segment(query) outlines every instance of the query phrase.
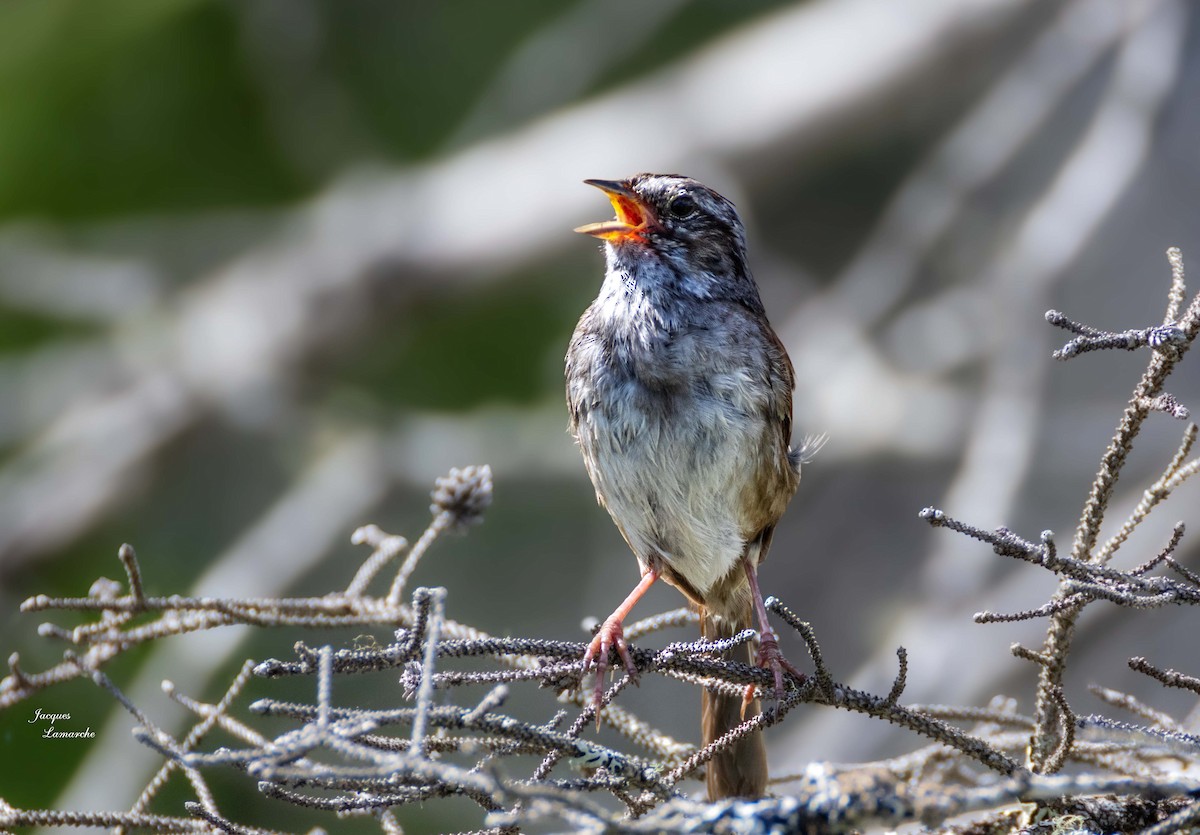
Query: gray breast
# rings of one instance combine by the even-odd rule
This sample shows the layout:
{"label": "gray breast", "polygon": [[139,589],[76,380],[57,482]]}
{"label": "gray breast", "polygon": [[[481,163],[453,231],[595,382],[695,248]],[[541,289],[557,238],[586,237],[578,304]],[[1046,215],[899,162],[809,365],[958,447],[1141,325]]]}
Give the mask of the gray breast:
{"label": "gray breast", "polygon": [[742,509],[766,434],[766,410],[752,378],[761,371],[739,351],[722,323],[685,324],[670,328],[630,325],[630,319],[602,309],[593,318],[574,367],[568,370],[568,394],[577,423],[574,428],[598,495],[642,563],[657,553],[703,594],[735,565],[745,547],[746,525]]}

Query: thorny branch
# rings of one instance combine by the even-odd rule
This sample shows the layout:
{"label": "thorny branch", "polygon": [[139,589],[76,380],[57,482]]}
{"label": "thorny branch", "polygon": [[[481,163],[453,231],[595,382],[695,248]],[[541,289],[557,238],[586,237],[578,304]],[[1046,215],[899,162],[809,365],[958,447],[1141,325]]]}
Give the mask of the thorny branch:
{"label": "thorny branch", "polygon": [[[1035,772],[1052,773],[1062,767],[1064,747],[1071,747],[1071,731],[1079,722],[1116,731],[1117,726],[1104,721],[1074,720],[1063,692],[1063,676],[1077,619],[1084,606],[1100,600],[1135,609],[1200,602],[1200,576],[1179,563],[1174,556],[1184,536],[1184,523],[1177,523],[1170,539],[1157,554],[1129,570],[1110,569],[1111,559],[1150,512],[1183,482],[1200,470],[1200,458],[1188,459],[1198,433],[1196,424],[1188,424],[1176,454],[1117,532],[1104,545],[1098,545],[1112,492],[1144,421],[1157,411],[1186,421],[1191,411],[1164,389],[1165,383],[1200,331],[1200,293],[1184,308],[1187,294],[1182,253],[1173,247],[1167,254],[1172,273],[1167,308],[1161,324],[1114,333],[1074,322],[1058,311],[1048,311],[1046,321],[1078,335],[1053,355],[1064,360],[1093,350],[1149,348],[1151,353],[1147,368],[1137,384],[1102,459],[1076,529],[1070,556],[1058,555],[1052,532],[1043,532],[1037,545],[1002,527],[991,533],[958,521],[935,508],[925,508],[920,515],[934,526],[947,527],[991,545],[995,553],[1031,562],[1059,576],[1059,588],[1047,604],[1008,616],[984,612],[975,617],[979,623],[1000,622],[1046,617],[1050,620],[1042,648],[1036,651],[1014,646],[1014,653],[1039,665],[1037,708],[1030,749],[1031,766]],[[1145,670],[1163,683],[1187,680]],[[1148,575],[1156,568],[1168,569],[1178,576]],[[1144,661],[1139,659],[1130,662],[1137,670]]]}
{"label": "thorny branch", "polygon": [[[1182,252],[1174,247],[1167,254],[1172,270],[1171,290],[1162,326],[1164,339],[1156,341],[1148,335],[1147,344],[1151,349],[1150,361],[1127,406],[1112,440],[1105,451],[1075,532],[1071,556],[1078,561],[1103,562],[1107,554],[1093,554],[1115,484],[1144,422],[1153,412],[1167,379],[1200,331],[1200,294],[1196,295],[1181,315],[1178,310],[1186,294]],[[1071,606],[1052,614],[1042,651],[1047,661],[1040,669],[1038,692],[1038,728],[1033,741],[1032,760],[1035,770],[1044,767],[1049,752],[1057,743],[1058,710],[1050,691],[1061,687],[1065,663],[1081,607]],[[1072,594],[1071,589],[1061,588],[1054,598],[1060,600]]]}
{"label": "thorny branch", "polygon": [[[704,749],[678,742],[612,702],[630,680],[624,675],[605,693],[599,717],[643,753],[623,752],[582,737],[596,716],[579,675],[585,642],[493,637],[448,619],[444,589],[418,588],[408,604],[389,599],[415,567],[412,552],[424,553],[441,532],[477,520],[492,496],[489,470],[470,467],[439,481],[434,493],[433,520],[380,599],[366,593],[378,573],[405,550],[406,541],[368,526],[353,537],[375,547],[344,592],[304,599],[146,597],[138,557],[127,545],[118,554],[127,574],[127,595],[113,581],[98,581],[87,598],[33,598],[24,610],[99,611],[99,620],[70,630],[43,630],[72,644],[51,674],[27,675],[14,657],[0,692],[12,704],[66,677],[89,677],[123,705],[136,722],[135,736],[167,761],[128,812],[91,816],[11,809],[0,811],[0,827],[38,824],[103,825],[183,831],[248,831],[223,815],[204,775],[214,769],[234,768],[254,779],[264,795],[310,809],[376,816],[385,829],[394,825],[393,809],[451,795],[471,799],[499,832],[544,817],[615,828],[627,816],[672,815],[696,805],[680,792],[679,783],[701,775],[707,760],[745,735],[780,722],[800,703],[830,705],[880,718],[929,737],[985,773],[1019,775],[1023,771],[1010,753],[939,718],[900,705],[907,672],[907,653],[899,650],[899,671],[888,695],[876,696],[834,681],[811,628],[775,597],[767,606],[798,633],[812,656],[814,673],[803,682],[791,681],[786,698]],[[198,716],[196,725],[176,740],[131,702],[100,669],[107,660],[148,640],[236,623],[317,628],[350,624],[399,625],[392,643],[368,648],[296,645],[294,659],[247,663],[217,704],[198,703],[164,682],[166,694]],[[632,648],[639,671],[740,694],[748,684],[772,691],[771,676],[761,668],[721,659],[727,649],[757,637],[749,630],[728,640],[672,642],[659,650]],[[290,718],[296,727],[271,737],[229,714],[250,677],[315,676],[315,701],[306,705],[263,698],[249,706],[252,715]],[[384,710],[333,704],[334,676],[398,671],[408,705]],[[579,709],[568,729],[558,729],[569,714],[561,709],[548,724],[530,724],[505,712],[513,686],[532,681]],[[174,771],[184,774],[197,798],[184,817],[151,818],[148,811]],[[803,803],[787,812],[820,829],[879,814],[878,803],[857,812],[840,806],[811,814]],[[643,636],[668,627],[694,624],[694,614],[676,610],[631,625],[630,634]],[[217,728],[241,743],[202,752],[199,746]],[[726,806],[720,815],[768,814],[766,806]],[[515,765],[522,756],[541,759],[526,778]],[[454,698],[466,688],[483,686],[483,697]],[[618,801],[617,808],[590,799],[596,791]],[[451,666],[464,659],[486,662],[465,670]]]}

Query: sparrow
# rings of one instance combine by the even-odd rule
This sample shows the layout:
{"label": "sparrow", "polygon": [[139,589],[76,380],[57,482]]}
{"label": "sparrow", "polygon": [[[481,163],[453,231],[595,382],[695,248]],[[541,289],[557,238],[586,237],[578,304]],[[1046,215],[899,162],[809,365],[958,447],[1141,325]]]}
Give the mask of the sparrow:
{"label": "sparrow", "polygon": [[[747,262],[745,232],[733,202],[695,180],[681,175],[640,174],[624,180],[584,180],[608,196],[616,218],[574,230],[602,240],[607,270],[599,294],[579,320],[566,355],[566,391],[571,426],[600,504],[606,508],[637,560],[642,579],[600,627],[586,650],[582,669],[596,671],[594,699],[598,707],[611,651],[636,676],[622,624],[640,597],[659,579],[675,587],[700,610],[704,638],[730,638],[758,622],[758,650],[738,648],[744,659],[772,671],[776,699],[784,694],[784,672],[804,678],[783,656],[768,620],[757,576],[778,521],[796,491],[808,447],[791,445],[794,372],[787,352],[770,325]],[[706,779],[710,799],[762,796],[767,782],[766,752],[760,731],[745,737],[709,762]],[[707,745],[762,709],[749,688],[745,698],[704,690],[702,696],[702,738]]]}

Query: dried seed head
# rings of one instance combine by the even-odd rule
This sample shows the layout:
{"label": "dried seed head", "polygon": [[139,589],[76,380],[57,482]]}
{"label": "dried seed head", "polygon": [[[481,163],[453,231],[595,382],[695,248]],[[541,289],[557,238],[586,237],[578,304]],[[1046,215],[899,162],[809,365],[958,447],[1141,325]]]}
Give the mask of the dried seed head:
{"label": "dried seed head", "polygon": [[105,600],[113,600],[120,596],[122,588],[120,583],[105,577],[99,577],[92,585],[89,589],[88,596],[94,598]]}
{"label": "dried seed head", "polygon": [[415,659],[409,661],[404,664],[399,681],[403,689],[403,695],[405,699],[410,701],[415,699],[419,688],[423,672],[421,662]]}
{"label": "dried seed head", "polygon": [[430,509],[435,516],[441,513],[450,514],[456,527],[460,528],[481,522],[484,511],[491,504],[493,492],[491,471],[489,465],[463,467],[463,469],[452,468],[447,476],[438,478],[431,493],[432,503]]}

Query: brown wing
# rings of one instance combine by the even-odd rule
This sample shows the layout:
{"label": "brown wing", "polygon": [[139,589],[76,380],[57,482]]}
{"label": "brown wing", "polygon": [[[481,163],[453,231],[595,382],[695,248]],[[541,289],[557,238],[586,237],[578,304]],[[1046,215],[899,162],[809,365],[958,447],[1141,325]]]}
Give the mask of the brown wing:
{"label": "brown wing", "polygon": [[782,342],[769,324],[765,323],[764,331],[770,342],[772,389],[774,397],[775,412],[780,424],[780,441],[784,455],[789,458],[790,467],[795,470],[797,482],[799,477],[799,461],[790,462],[790,448],[792,429],[793,407],[792,403],[795,380],[794,367]]}
{"label": "brown wing", "polygon": [[781,341],[771,328],[764,321],[763,332],[768,344],[768,380],[770,392],[767,405],[768,423],[764,430],[764,454],[759,458],[757,476],[754,480],[755,488],[747,498],[749,517],[754,523],[747,536],[748,548],[757,547],[759,551],[758,562],[765,558],[775,526],[795,492],[800,478],[800,458],[793,455],[790,447],[792,426],[792,395],[794,387],[794,369],[786,350]]}

